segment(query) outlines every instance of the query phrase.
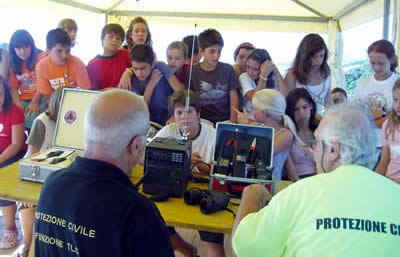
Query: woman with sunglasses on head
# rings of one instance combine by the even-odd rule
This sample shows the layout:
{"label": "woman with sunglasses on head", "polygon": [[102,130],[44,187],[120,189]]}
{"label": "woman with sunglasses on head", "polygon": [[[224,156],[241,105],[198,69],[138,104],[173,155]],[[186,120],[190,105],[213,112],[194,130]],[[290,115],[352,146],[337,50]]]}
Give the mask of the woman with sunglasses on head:
{"label": "woman with sunglasses on head", "polygon": [[234,52],[234,58],[235,64],[232,65],[233,68],[235,73],[236,77],[240,78],[239,77],[242,73],[246,72],[246,62],[249,55],[255,48],[252,44],[248,42],[244,42],[237,47]]}
{"label": "woman with sunglasses on head", "polygon": [[244,100],[243,103],[243,108],[245,108],[248,114],[250,119],[255,120],[251,112],[252,105],[252,101],[254,94],[262,89],[267,88],[279,90],[279,88],[284,87],[284,83],[281,75],[279,71],[273,62],[268,52],[264,49],[256,49],[251,52],[247,58],[246,63],[246,72],[240,75],[239,80],[241,88],[241,92]]}

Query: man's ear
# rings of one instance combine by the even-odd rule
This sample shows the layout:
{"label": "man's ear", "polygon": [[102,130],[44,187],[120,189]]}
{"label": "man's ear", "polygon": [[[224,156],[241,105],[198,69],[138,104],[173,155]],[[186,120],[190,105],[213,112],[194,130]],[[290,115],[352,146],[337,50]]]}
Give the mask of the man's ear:
{"label": "man's ear", "polygon": [[340,158],[340,144],[335,142],[328,147],[327,152],[328,150],[327,156],[330,161],[334,162],[339,160]]}
{"label": "man's ear", "polygon": [[131,142],[127,147],[129,152],[132,153],[133,153],[138,150],[141,146],[142,140],[140,136],[135,136],[133,140]]}

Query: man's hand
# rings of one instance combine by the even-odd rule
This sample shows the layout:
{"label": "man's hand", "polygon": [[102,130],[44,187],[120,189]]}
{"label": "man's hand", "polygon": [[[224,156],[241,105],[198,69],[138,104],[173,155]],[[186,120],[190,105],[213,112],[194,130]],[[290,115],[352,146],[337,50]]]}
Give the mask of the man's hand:
{"label": "man's hand", "polygon": [[40,111],[40,109],[39,104],[31,102],[25,109],[25,114],[26,116],[30,116],[33,112],[36,115],[38,115]]}
{"label": "man's hand", "polygon": [[253,184],[246,187],[243,192],[239,208],[233,225],[232,236],[236,233],[237,228],[242,219],[249,214],[257,212],[265,206],[266,202],[272,198],[271,194],[266,190],[265,186],[258,184]]}

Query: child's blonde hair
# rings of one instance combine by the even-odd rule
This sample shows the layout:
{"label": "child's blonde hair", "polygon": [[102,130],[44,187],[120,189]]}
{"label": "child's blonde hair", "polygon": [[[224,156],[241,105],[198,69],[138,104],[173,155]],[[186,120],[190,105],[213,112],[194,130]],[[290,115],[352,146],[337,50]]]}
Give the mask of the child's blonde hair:
{"label": "child's blonde hair", "polygon": [[297,135],[296,128],[294,123],[289,116],[285,114],[286,105],[286,101],[282,94],[278,91],[273,89],[262,89],[254,94],[252,101],[254,108],[266,111],[269,117],[274,120],[282,122],[282,126],[290,130],[294,136],[296,143],[301,146],[305,145],[301,138]]}
{"label": "child's blonde hair", "polygon": [[[385,134],[385,138],[388,139],[390,135],[392,136],[392,140],[394,140],[394,133],[396,130],[400,130],[400,116],[396,114],[392,106],[392,111],[389,116],[388,122],[386,128],[384,132]],[[392,95],[395,90],[400,90],[400,79],[397,79],[397,80],[394,85],[392,91]]]}
{"label": "child's blonde hair", "polygon": [[170,43],[167,49],[167,51],[169,50],[176,49],[180,51],[182,51],[184,58],[187,58],[188,56],[188,47],[184,42],[180,41],[175,41],[171,43]]}

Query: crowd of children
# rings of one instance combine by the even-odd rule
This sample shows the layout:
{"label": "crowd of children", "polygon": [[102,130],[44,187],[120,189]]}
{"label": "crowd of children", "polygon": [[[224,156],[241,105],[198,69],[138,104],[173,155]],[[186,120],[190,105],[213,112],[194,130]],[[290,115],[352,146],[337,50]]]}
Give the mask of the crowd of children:
{"label": "crowd of children", "polygon": [[[126,33],[119,24],[106,24],[101,33],[102,53],[91,60],[87,66],[70,52],[75,43],[78,27],[72,19],[63,19],[56,28],[46,34],[46,51],[38,50],[31,35],[25,30],[18,30],[12,35],[8,50],[1,49],[0,64],[0,167],[5,166],[21,158],[27,149],[25,131],[29,134],[27,156],[47,149],[51,144],[51,136],[54,132],[62,87],[76,87],[89,90],[105,90],[109,88],[119,88],[132,91],[143,97],[149,108],[151,121],[164,126],[157,135],[178,138],[182,135],[184,125],[189,131],[189,139],[193,141],[192,166],[199,172],[209,174],[215,145],[215,123],[226,121],[237,123],[258,124],[273,127],[275,131],[273,161],[275,179],[287,178],[293,181],[315,174],[316,169],[310,149],[314,131],[329,104],[339,104],[347,100],[347,92],[341,88],[331,89],[330,69],[327,63],[328,49],[322,37],[317,34],[307,34],[300,43],[292,65],[283,78],[266,49],[257,48],[249,42],[241,43],[233,53],[235,65],[219,62],[224,43],[221,33],[214,29],[206,29],[198,35],[188,35],[180,41],[171,42],[166,50],[167,64],[158,60],[152,46],[151,32],[145,18],[137,17],[132,20]],[[382,155],[376,171],[400,184],[400,75],[395,72],[397,61],[393,45],[388,41],[379,39],[368,48],[368,56],[375,75],[360,81],[352,98],[368,107],[382,137]],[[0,204],[7,227],[0,243],[0,248],[14,248],[17,243],[17,232],[15,224],[16,203],[0,200]],[[201,238],[205,243],[208,256],[224,256],[223,235],[214,233],[200,232]],[[32,233],[34,206],[21,204],[21,213],[25,240],[24,254],[29,250]],[[173,246],[187,256],[196,256],[197,249],[186,242],[171,227],[170,232]],[[185,114],[185,98],[188,93],[191,99],[189,112]]]}

